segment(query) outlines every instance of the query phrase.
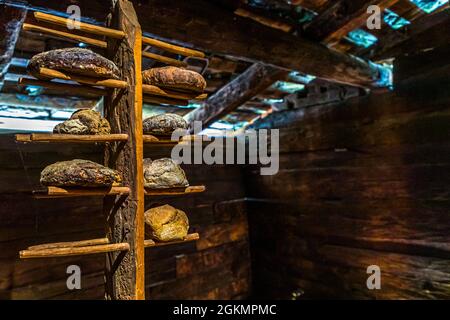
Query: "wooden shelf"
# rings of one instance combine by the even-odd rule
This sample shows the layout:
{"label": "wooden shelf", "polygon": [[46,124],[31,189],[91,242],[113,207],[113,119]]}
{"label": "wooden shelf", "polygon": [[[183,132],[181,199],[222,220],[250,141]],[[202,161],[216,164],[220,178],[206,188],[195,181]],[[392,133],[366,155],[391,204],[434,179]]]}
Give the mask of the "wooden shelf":
{"label": "wooden shelf", "polygon": [[145,240],[144,243],[144,247],[146,248],[153,247],[157,247],[170,245],[175,244],[190,242],[199,240],[199,238],[200,238],[198,233],[191,233],[193,234],[188,234],[183,240],[167,242],[156,242],[153,240]]}
{"label": "wooden shelf", "polygon": [[143,138],[144,144],[166,145],[174,145],[178,144],[183,143],[198,141],[202,142],[202,137],[198,135],[197,136],[193,135],[189,135],[181,137],[182,138],[178,141],[173,141],[171,140],[171,136],[160,136],[150,135],[146,134],[148,135],[143,135]]}
{"label": "wooden shelf", "polygon": [[127,195],[130,193],[130,189],[127,187],[123,187],[115,186],[107,188],[80,188],[82,187],[74,188],[68,188],[54,187],[50,186],[52,187],[47,187],[47,190],[33,191],[33,195],[37,198],[57,198],[68,197],[91,196],[97,196],[120,195]]}
{"label": "wooden shelf", "polygon": [[113,88],[124,89],[128,87],[128,83],[125,81],[113,79],[105,79],[89,77],[79,75],[63,73],[63,72],[46,68],[40,68],[39,75],[45,78],[55,79],[70,80],[79,83],[87,85],[105,87],[109,88]]}
{"label": "wooden shelf", "polygon": [[153,85],[147,85],[143,84],[142,87],[144,95],[145,94],[164,97],[181,100],[202,100],[206,99],[208,95],[206,94],[191,93],[183,92],[179,92],[171,90],[164,89]]}
{"label": "wooden shelf", "polygon": [[82,135],[60,134],[47,134],[33,133],[31,134],[16,134],[15,138],[17,142],[30,143],[30,142],[39,143],[95,143],[118,142],[124,142],[128,140],[128,134],[120,134],[98,135]]}
{"label": "wooden shelf", "polygon": [[159,189],[155,189],[145,188],[145,195],[148,196],[178,195],[184,195],[198,193],[204,192],[206,189],[206,187],[202,185],[200,186],[192,186],[175,188]]}
{"label": "wooden shelf", "polygon": [[19,255],[21,259],[38,258],[43,258],[62,257],[73,256],[88,255],[92,254],[113,252],[120,251],[129,251],[130,247],[128,243],[116,243],[114,244],[107,244],[93,245],[83,246],[61,247],[44,249],[34,250],[29,250],[29,249],[20,251]]}
{"label": "wooden shelf", "polygon": [[80,95],[88,95],[97,97],[106,96],[107,93],[105,89],[88,86],[84,85],[74,84],[62,83],[51,81],[40,80],[27,78],[19,78],[18,85],[29,85],[42,87],[48,89],[61,91],[61,94],[67,95],[68,94],[75,96]]}

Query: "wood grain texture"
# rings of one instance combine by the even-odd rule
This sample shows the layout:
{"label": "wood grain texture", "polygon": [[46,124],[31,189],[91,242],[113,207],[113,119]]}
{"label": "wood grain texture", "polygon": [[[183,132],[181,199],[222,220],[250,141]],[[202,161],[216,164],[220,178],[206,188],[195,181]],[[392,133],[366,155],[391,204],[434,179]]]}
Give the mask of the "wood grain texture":
{"label": "wood grain texture", "polygon": [[128,134],[120,134],[98,135],[82,135],[60,134],[44,134],[34,133],[32,134],[16,134],[16,141],[21,142],[27,143],[31,142],[54,143],[94,143],[117,142],[123,142],[128,140]]}
{"label": "wood grain texture", "polygon": [[288,71],[259,63],[255,63],[235,79],[220,89],[213,95],[207,99],[204,105],[192,111],[186,116],[186,120],[191,124],[195,121],[200,121],[203,127],[206,127],[239,107],[259,93],[263,91],[275,82],[283,79],[287,77]]}
{"label": "wood grain texture", "polygon": [[[448,188],[450,177],[447,173],[450,162],[449,102],[447,63],[437,59],[440,52],[430,53],[398,61],[396,90],[389,93],[372,95],[329,106],[317,106],[269,116],[261,124],[280,128],[280,170],[276,176],[260,177],[258,168],[249,168],[246,179],[247,195],[251,201],[248,205],[252,260],[253,289],[258,298],[279,298],[292,299],[294,293],[302,292],[300,299],[332,298],[357,299],[448,299],[450,295],[448,284],[450,256],[448,211],[450,203]],[[381,267],[382,290],[366,290],[367,268],[370,264]],[[397,89],[407,82],[409,88]]]}
{"label": "wood grain texture", "polygon": [[118,299],[122,300],[137,299],[144,299],[144,205],[143,173],[142,106],[141,49],[141,30],[132,5],[129,1],[119,0],[116,5],[111,23],[114,28],[124,31],[126,37],[120,41],[108,39],[108,51],[109,57],[122,71],[122,78],[126,80],[128,90],[113,90],[105,101],[105,117],[110,123],[112,132],[129,134],[129,139],[126,145],[120,148],[110,145],[105,151],[105,164],[120,171],[124,182],[130,189],[130,196],[124,201],[122,206],[116,204],[122,199],[115,197],[106,197],[104,203],[104,209],[108,223],[107,234],[111,243],[126,242],[130,244],[130,251],[125,255],[114,253],[108,255],[106,267],[107,290],[106,295],[107,299]]}

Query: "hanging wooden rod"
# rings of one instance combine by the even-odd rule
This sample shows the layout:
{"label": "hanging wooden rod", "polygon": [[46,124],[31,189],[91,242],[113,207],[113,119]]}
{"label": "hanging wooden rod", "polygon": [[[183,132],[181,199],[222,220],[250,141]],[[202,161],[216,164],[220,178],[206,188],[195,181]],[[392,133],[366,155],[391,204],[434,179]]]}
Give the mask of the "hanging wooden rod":
{"label": "hanging wooden rod", "polygon": [[61,134],[48,134],[34,133],[32,134],[16,134],[16,141],[26,143],[31,142],[54,143],[94,143],[117,142],[124,142],[128,140],[128,134],[119,134],[97,135],[83,135]]}
{"label": "hanging wooden rod", "polygon": [[189,93],[179,92],[163,89],[153,85],[148,85],[142,84],[143,94],[147,94],[165,97],[176,99],[185,100],[202,100],[206,99],[208,95],[206,94],[200,94],[200,95],[196,93],[191,94]]}
{"label": "hanging wooden rod", "polygon": [[70,256],[88,255],[91,254],[112,252],[121,251],[129,251],[130,247],[128,243],[117,243],[113,244],[95,245],[74,247],[54,248],[38,250],[24,250],[19,253],[21,259],[38,258],[65,257]]}
{"label": "hanging wooden rod", "polygon": [[191,186],[187,187],[174,188],[160,189],[153,189],[145,188],[145,195],[148,196],[169,195],[183,195],[187,194],[200,193],[205,191],[206,190],[205,186]]}
{"label": "hanging wooden rod", "polygon": [[143,37],[142,40],[143,43],[149,45],[157,47],[165,50],[166,51],[185,56],[189,56],[200,57],[202,58],[206,56],[205,55],[204,53],[199,51],[167,43],[162,41],[147,37]]}
{"label": "hanging wooden rod", "polygon": [[115,88],[124,89],[128,87],[128,83],[125,81],[113,79],[102,79],[83,76],[71,74],[67,74],[59,71],[46,68],[40,68],[39,75],[45,77],[53,79],[54,78],[66,80],[71,80],[82,84],[86,84],[94,86],[101,86],[111,88]]}
{"label": "hanging wooden rod", "polygon": [[145,248],[152,247],[156,247],[169,245],[188,242],[199,240],[199,238],[200,238],[198,233],[191,233],[193,234],[189,234],[182,240],[167,242],[156,242],[150,239],[144,241],[144,246]]}
{"label": "hanging wooden rod", "polygon": [[64,242],[50,243],[32,246],[31,246],[26,249],[32,251],[37,250],[43,250],[48,249],[63,248],[78,247],[89,246],[98,245],[109,244],[109,239],[107,238],[99,238],[97,239],[84,240],[80,241]]}
{"label": "hanging wooden rod", "polygon": [[[122,31],[104,27],[99,26],[81,22],[79,22],[79,29],[75,29],[77,30],[97,35],[111,37],[111,38],[122,39],[125,37],[125,33]],[[53,15],[40,12],[34,12],[34,16],[36,20],[53,24],[66,27],[71,20],[69,19]]]}
{"label": "hanging wooden rod", "polygon": [[123,187],[115,186],[107,188],[84,188],[80,187],[76,188],[67,188],[55,187],[51,186],[46,188],[47,190],[34,191],[33,193],[36,198],[48,198],[67,197],[90,196],[95,196],[118,195],[126,195],[130,193],[130,189],[127,187]]}
{"label": "hanging wooden rod", "polygon": [[163,104],[179,106],[186,106],[190,103],[187,100],[175,99],[164,97],[149,95],[148,94],[143,96],[143,102],[146,103],[150,103]]}
{"label": "hanging wooden rod", "polygon": [[155,54],[150,52],[145,52],[146,51],[142,52],[142,54],[143,57],[151,59],[168,64],[169,65],[180,67],[187,67],[187,63],[186,63],[182,61],[167,57]]}
{"label": "hanging wooden rod", "polygon": [[106,90],[100,88],[96,88],[88,86],[71,84],[54,82],[50,81],[40,80],[25,78],[19,78],[18,85],[26,85],[37,86],[49,89],[55,90],[59,90],[64,92],[69,93],[75,96],[80,95],[87,95],[98,96],[98,97],[106,95]]}
{"label": "hanging wooden rod", "polygon": [[75,34],[47,28],[40,26],[24,23],[23,26],[23,30],[36,32],[43,33],[72,40],[78,42],[82,42],[91,45],[103,48],[107,48],[107,44],[105,41],[94,39],[79,35]]}

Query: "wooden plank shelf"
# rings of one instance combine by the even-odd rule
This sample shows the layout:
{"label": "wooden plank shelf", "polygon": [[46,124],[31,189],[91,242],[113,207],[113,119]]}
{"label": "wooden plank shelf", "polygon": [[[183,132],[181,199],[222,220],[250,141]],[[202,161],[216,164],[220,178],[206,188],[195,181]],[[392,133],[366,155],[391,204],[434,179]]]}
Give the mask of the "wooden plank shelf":
{"label": "wooden plank shelf", "polygon": [[87,85],[104,87],[111,88],[124,89],[128,87],[128,83],[125,81],[113,79],[104,79],[88,77],[79,75],[63,73],[63,72],[46,68],[40,68],[39,75],[45,78],[68,80],[74,81],[83,84]]}
{"label": "wooden plank shelf", "polygon": [[129,243],[117,243],[113,244],[106,244],[94,245],[82,246],[60,247],[44,249],[34,250],[29,250],[29,249],[20,251],[19,255],[21,259],[40,258],[64,257],[73,256],[89,255],[92,254],[113,252],[122,251],[129,251],[130,247]]}
{"label": "wooden plank shelf", "polygon": [[148,135],[143,135],[143,138],[144,144],[165,145],[174,145],[182,143],[194,142],[197,141],[202,142],[202,136],[197,135],[188,135],[181,137],[180,141],[175,141],[171,140],[171,136],[158,136],[152,135],[146,134]]}
{"label": "wooden plank shelf", "polygon": [[179,54],[185,56],[191,56],[203,58],[205,55],[204,53],[199,51],[179,46],[167,43],[160,40],[155,39],[147,37],[142,37],[142,41],[144,45],[145,44],[156,47],[160,48],[168,52]]}
{"label": "wooden plank shelf", "polygon": [[38,245],[31,246],[26,249],[28,250],[35,250],[52,249],[57,248],[78,247],[89,246],[98,245],[109,244],[109,239],[107,238],[100,238],[96,239],[93,239],[78,241],[65,242],[49,243]]}
{"label": "wooden plank shelf", "polygon": [[65,95],[69,94],[74,96],[81,95],[87,95],[99,97],[106,96],[107,93],[105,89],[99,88],[83,85],[67,83],[62,83],[51,81],[40,80],[27,78],[19,78],[18,85],[29,85],[42,87],[48,89],[61,91]]}
{"label": "wooden plank shelf", "polygon": [[198,233],[191,233],[193,234],[189,234],[182,240],[166,242],[154,242],[156,241],[150,239],[144,241],[144,247],[146,248],[153,247],[157,247],[170,245],[175,244],[190,242],[199,240],[200,237]]}
{"label": "wooden plank shelf", "polygon": [[179,92],[165,89],[152,85],[148,85],[142,84],[143,93],[146,94],[170,98],[182,100],[202,100],[206,99],[208,95],[206,94],[191,93],[183,92]]}
{"label": "wooden plank shelf", "polygon": [[130,193],[130,189],[127,187],[118,186],[114,186],[107,188],[84,188],[80,187],[74,188],[67,188],[55,187],[51,186],[46,188],[48,190],[43,190],[33,191],[33,195],[37,198],[57,198],[68,197],[91,196],[97,196],[120,195],[127,195]]}
{"label": "wooden plank shelf", "polygon": [[145,195],[148,196],[154,196],[175,195],[185,195],[199,193],[206,191],[206,187],[202,185],[198,186],[193,186],[174,188],[159,189],[155,189],[145,188]]}
{"label": "wooden plank shelf", "polygon": [[16,134],[15,138],[17,142],[29,143],[33,142],[34,143],[96,143],[119,142],[125,142],[129,139],[127,134],[120,134],[98,135],[82,135],[60,134],[49,134],[33,133],[31,134]]}

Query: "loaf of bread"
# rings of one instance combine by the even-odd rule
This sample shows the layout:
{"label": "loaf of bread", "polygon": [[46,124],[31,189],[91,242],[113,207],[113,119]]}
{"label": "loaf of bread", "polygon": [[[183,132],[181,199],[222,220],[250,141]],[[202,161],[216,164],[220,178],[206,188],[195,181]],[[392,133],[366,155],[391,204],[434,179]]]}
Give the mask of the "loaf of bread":
{"label": "loaf of bread", "polygon": [[181,68],[170,66],[165,67],[148,69],[142,72],[143,80],[144,84],[154,85],[159,87],[177,90],[190,92],[201,93],[205,90],[206,86],[206,82],[202,75],[196,72],[189,70]]}
{"label": "loaf of bread", "polygon": [[169,158],[164,158],[152,161],[153,160],[146,158],[143,163],[144,169],[144,187],[152,189],[159,189],[168,188],[185,187],[189,186],[189,184],[184,171],[179,165]]}
{"label": "loaf of bread", "polygon": [[42,171],[40,180],[41,184],[45,186],[68,187],[108,187],[121,182],[121,176],[117,171],[103,166],[97,163],[87,160],[74,159],[76,160],[57,162],[48,166]]}
{"label": "loaf of bread", "polygon": [[169,241],[182,240],[188,235],[189,223],[186,213],[169,205],[164,205],[150,209],[145,212],[146,234],[155,241],[167,242]]}
{"label": "loaf of bread", "polygon": [[180,129],[187,129],[188,125],[184,118],[176,114],[165,113],[165,114],[156,115],[145,119],[143,122],[143,130],[144,134],[163,135],[171,135],[175,130]]}
{"label": "loaf of bread", "polygon": [[46,68],[63,72],[98,78],[105,78],[120,79],[120,72],[116,65],[111,61],[92,51],[87,49],[77,48],[69,48],[67,49],[58,49],[40,53],[32,57],[28,65],[28,72],[35,77],[46,80],[47,78],[39,75],[39,68]]}
{"label": "loaf of bread", "polygon": [[99,112],[93,110],[85,109],[75,111],[69,119],[60,124],[56,125],[53,131],[54,133],[63,134],[86,135],[91,135],[110,134],[111,130],[109,122],[104,118],[103,118]]}

